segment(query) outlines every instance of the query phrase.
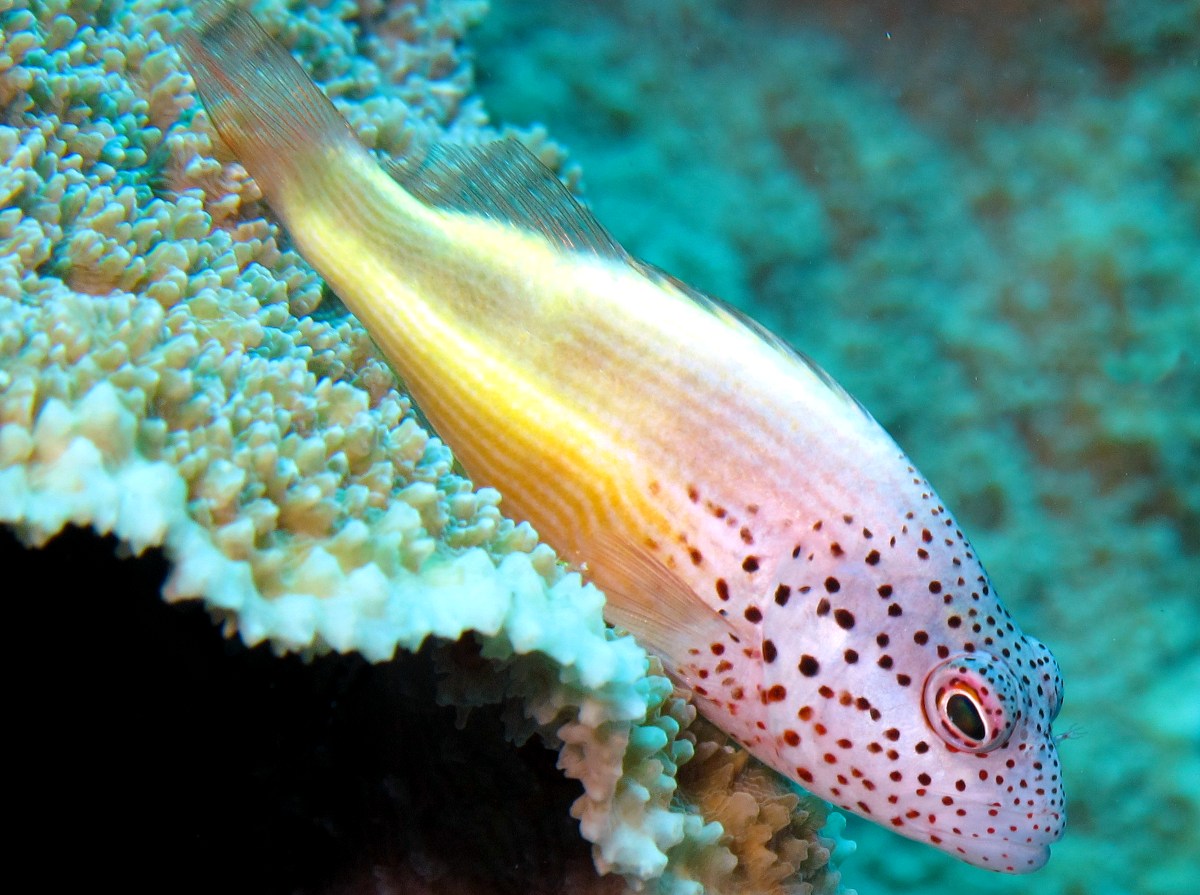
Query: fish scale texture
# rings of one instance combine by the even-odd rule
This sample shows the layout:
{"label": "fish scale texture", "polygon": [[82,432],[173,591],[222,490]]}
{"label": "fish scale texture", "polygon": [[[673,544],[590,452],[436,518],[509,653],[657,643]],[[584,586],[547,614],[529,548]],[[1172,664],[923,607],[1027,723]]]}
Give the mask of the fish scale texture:
{"label": "fish scale texture", "polygon": [[[826,807],[797,799],[777,777],[745,772],[717,732],[689,733],[693,713],[634,641],[604,627],[601,593],[564,569],[530,529],[503,518],[495,491],[476,491],[455,472],[450,451],[424,429],[360,326],[340,310],[267,214],[256,187],[216,141],[169,39],[187,3],[16,2],[0,15],[0,520],[34,548],[70,524],[112,534],[133,554],[161,546],[172,565],[163,593],[168,600],[201,599],[228,631],[286,652],[355,651],[376,662],[435,638],[450,641],[475,631],[489,673],[473,675],[449,665],[442,698],[462,708],[511,700],[521,707],[509,733],[518,742],[535,733],[560,749],[559,766],[585,788],[572,810],[602,872],[619,874],[640,890],[688,893],[744,890],[830,892],[839,886],[829,853],[838,846],[836,819],[825,837]],[[443,135],[488,135],[460,38],[483,9],[474,1],[436,5],[333,2],[256,7],[270,31],[304,60],[369,147],[396,153]],[[698,747],[711,771],[680,791],[674,774]],[[756,799],[715,802],[711,777],[730,792],[749,786]],[[557,150],[545,143],[542,158],[556,163]]]}

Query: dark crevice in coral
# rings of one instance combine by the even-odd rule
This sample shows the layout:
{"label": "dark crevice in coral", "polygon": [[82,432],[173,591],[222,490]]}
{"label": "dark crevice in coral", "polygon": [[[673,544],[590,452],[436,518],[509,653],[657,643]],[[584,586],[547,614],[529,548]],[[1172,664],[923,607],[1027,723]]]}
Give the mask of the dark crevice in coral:
{"label": "dark crevice in coral", "polygon": [[157,550],[137,559],[117,559],[115,540],[71,528],[40,550],[26,550],[0,526],[0,554],[8,612],[8,648],[10,817],[20,819],[12,853],[26,873],[53,879],[55,889],[118,882],[124,891],[303,893],[356,891],[550,893],[590,870],[590,855],[567,811],[580,788],[555,770],[555,754],[534,742],[518,750],[503,741],[498,712],[476,711],[462,731],[455,727],[453,710],[435,705],[435,673],[427,651],[375,666],[356,656],[282,657],[222,636],[199,604],[168,605],[158,596],[168,565]]}
{"label": "dark crevice in coral", "polygon": [[318,321],[336,323],[350,316],[350,312],[340,298],[327,283],[321,282],[321,299],[318,305],[308,316]]}

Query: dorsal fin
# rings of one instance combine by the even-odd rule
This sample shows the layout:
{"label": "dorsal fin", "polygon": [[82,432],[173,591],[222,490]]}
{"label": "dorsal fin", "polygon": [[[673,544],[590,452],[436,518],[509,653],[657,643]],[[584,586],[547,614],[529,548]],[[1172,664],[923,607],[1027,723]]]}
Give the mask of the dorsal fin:
{"label": "dorsal fin", "polygon": [[420,162],[388,166],[389,173],[411,195],[433,207],[487,217],[538,233],[565,249],[589,252],[601,257],[628,263],[630,259],[626,252],[588,210],[582,206],[558,178],[514,137],[475,144],[434,143]]}

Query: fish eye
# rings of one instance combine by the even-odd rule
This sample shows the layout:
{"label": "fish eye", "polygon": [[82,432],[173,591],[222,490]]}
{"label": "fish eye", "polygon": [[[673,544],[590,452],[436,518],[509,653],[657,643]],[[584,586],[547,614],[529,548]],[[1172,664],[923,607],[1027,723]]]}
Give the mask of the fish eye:
{"label": "fish eye", "polygon": [[976,695],[971,691],[965,692],[951,692],[945,700],[942,711],[949,723],[965,737],[974,740],[982,740],[986,734],[986,729]]}
{"label": "fish eye", "polygon": [[947,744],[961,750],[982,753],[1001,747],[1008,741],[1019,713],[1016,708],[1017,682],[1005,666],[978,653],[953,656],[938,665],[932,670],[925,683],[924,705],[927,722]]}

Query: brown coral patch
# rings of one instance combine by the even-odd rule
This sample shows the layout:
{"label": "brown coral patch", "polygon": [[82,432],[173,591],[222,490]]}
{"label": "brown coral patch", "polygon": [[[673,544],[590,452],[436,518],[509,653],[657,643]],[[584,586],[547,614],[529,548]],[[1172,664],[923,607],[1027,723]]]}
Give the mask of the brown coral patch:
{"label": "brown coral patch", "polygon": [[703,880],[707,892],[786,893],[828,871],[829,851],[817,834],[827,821],[827,809],[820,800],[795,794],[781,776],[763,766],[702,717],[696,719],[688,730],[696,739],[696,757],[681,767],[677,775],[680,799],[707,819],[719,821],[726,830],[721,842],[737,860],[731,868],[713,869],[711,877]]}

